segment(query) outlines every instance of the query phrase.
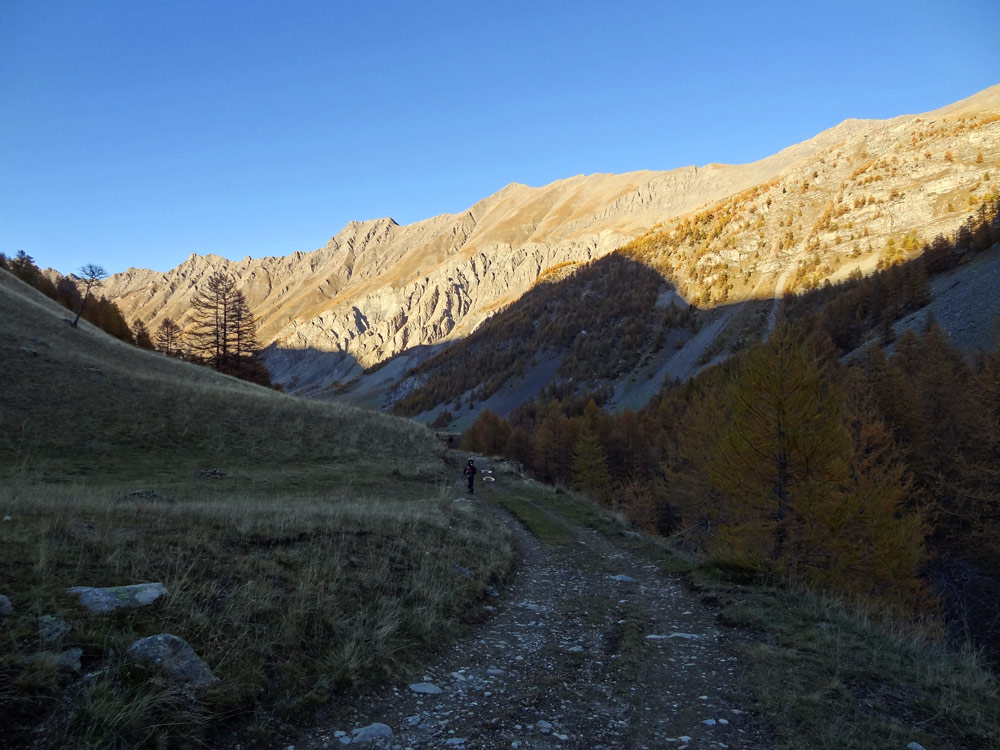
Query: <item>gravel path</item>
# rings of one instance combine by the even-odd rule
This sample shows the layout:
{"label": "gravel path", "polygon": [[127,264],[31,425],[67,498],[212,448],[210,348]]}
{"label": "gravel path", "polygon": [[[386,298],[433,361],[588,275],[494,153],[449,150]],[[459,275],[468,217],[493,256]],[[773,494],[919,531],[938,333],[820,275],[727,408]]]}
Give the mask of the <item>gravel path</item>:
{"label": "gravel path", "polygon": [[[483,511],[499,514],[515,533],[519,557],[518,571],[493,605],[489,619],[474,632],[439,655],[415,683],[390,685],[363,697],[294,740],[295,750],[309,750],[353,744],[381,748],[592,748],[767,748],[738,686],[738,661],[730,648],[729,633],[715,622],[714,614],[683,583],[592,530],[573,528],[573,544],[544,546],[514,518],[480,495],[475,501]],[[499,481],[484,492],[493,496],[505,490]]]}

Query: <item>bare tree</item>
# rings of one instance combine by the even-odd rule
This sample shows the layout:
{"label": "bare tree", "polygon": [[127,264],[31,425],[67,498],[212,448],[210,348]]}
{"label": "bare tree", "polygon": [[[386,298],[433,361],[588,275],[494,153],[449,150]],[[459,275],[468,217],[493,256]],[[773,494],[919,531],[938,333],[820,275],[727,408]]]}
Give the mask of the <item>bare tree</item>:
{"label": "bare tree", "polygon": [[85,292],[82,296],[76,317],[71,324],[74,328],[77,326],[87,299],[93,287],[100,286],[100,281],[108,275],[106,271],[102,266],[90,263],[81,267],[78,272],[84,283]]}

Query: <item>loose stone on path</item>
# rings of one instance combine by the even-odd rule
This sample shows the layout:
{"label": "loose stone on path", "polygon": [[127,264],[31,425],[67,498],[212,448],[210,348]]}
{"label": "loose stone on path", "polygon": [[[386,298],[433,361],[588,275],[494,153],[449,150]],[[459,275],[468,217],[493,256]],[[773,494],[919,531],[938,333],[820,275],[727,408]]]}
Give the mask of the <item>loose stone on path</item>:
{"label": "loose stone on path", "polygon": [[432,683],[426,682],[413,684],[409,686],[412,691],[417,693],[431,695],[439,694],[443,692],[442,688]]}

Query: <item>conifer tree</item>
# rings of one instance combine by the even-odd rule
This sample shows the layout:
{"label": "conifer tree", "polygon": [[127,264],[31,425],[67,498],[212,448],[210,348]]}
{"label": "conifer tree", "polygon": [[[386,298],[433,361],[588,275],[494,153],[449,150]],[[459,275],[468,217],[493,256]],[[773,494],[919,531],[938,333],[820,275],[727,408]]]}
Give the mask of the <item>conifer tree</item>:
{"label": "conifer tree", "polygon": [[34,262],[33,258],[23,250],[19,250],[13,259],[8,259],[6,264],[9,271],[26,283],[32,286],[36,286],[40,274],[40,270]]}
{"label": "conifer tree", "polygon": [[263,385],[271,385],[270,376],[265,367],[256,358],[260,348],[256,338],[257,321],[252,314],[245,296],[236,287],[236,280],[232,275],[222,271],[218,271],[209,276],[192,301],[193,310],[192,315],[193,325],[189,333],[194,351],[217,370]]}
{"label": "conifer tree", "polygon": [[716,548],[746,563],[787,571],[805,559],[817,515],[836,502],[847,476],[849,448],[837,396],[806,349],[793,340],[785,324],[777,326],[768,342],[746,356],[725,391],[723,421],[717,424],[715,437],[702,434],[703,443],[694,448],[694,462],[729,502]]}
{"label": "conifer tree", "polygon": [[533,463],[532,441],[527,432],[522,427],[514,427],[501,453],[524,466],[529,466]]}
{"label": "conifer tree", "polygon": [[182,333],[178,325],[170,318],[165,318],[161,323],[157,331],[155,339],[156,348],[165,354],[173,356],[179,353]]}
{"label": "conifer tree", "polygon": [[827,586],[857,595],[873,596],[906,607],[920,588],[918,573],[925,556],[924,545],[927,530],[920,515],[915,509],[906,507],[912,488],[912,481],[890,432],[879,416],[868,385],[856,367],[850,373],[845,389],[845,410],[852,447],[850,474],[844,491],[825,519],[825,538],[816,548],[828,551],[828,563],[813,566],[811,578]]}
{"label": "conifer tree", "polygon": [[584,424],[573,446],[571,471],[573,486],[602,503],[608,503],[611,481],[606,460],[597,435],[591,428]]}
{"label": "conifer tree", "polygon": [[232,354],[238,360],[255,356],[261,349],[256,336],[257,320],[253,315],[244,294],[235,289],[229,316],[229,327],[232,332]]}
{"label": "conifer tree", "polygon": [[154,350],[155,347],[147,328],[145,324],[141,319],[137,319],[133,326],[133,332],[136,346],[143,349]]}
{"label": "conifer tree", "polygon": [[533,470],[544,482],[569,481],[571,472],[572,448],[575,441],[575,430],[570,420],[558,413],[558,409],[542,421],[532,436]]}
{"label": "conifer tree", "polygon": [[193,349],[217,369],[221,369],[230,357],[233,340],[233,332],[231,328],[231,316],[236,290],[234,277],[222,271],[217,271],[209,276],[205,283],[200,287],[192,301],[194,326],[190,334]]}

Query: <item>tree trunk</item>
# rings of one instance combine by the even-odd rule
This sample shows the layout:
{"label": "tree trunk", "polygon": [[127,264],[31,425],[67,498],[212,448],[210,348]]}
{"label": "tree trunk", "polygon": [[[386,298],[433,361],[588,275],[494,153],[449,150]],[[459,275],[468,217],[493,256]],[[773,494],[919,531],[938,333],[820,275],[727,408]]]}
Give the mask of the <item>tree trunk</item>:
{"label": "tree trunk", "polygon": [[778,454],[777,458],[778,478],[776,486],[776,491],[778,502],[774,545],[771,551],[771,559],[777,561],[781,558],[788,535],[787,523],[788,507],[788,461],[786,436],[782,419],[779,415],[777,430],[778,444]]}
{"label": "tree trunk", "polygon": [[71,326],[75,328],[78,326],[78,322],[82,314],[86,300],[89,295],[89,286],[81,300],[81,301],[75,318],[71,324]]}

